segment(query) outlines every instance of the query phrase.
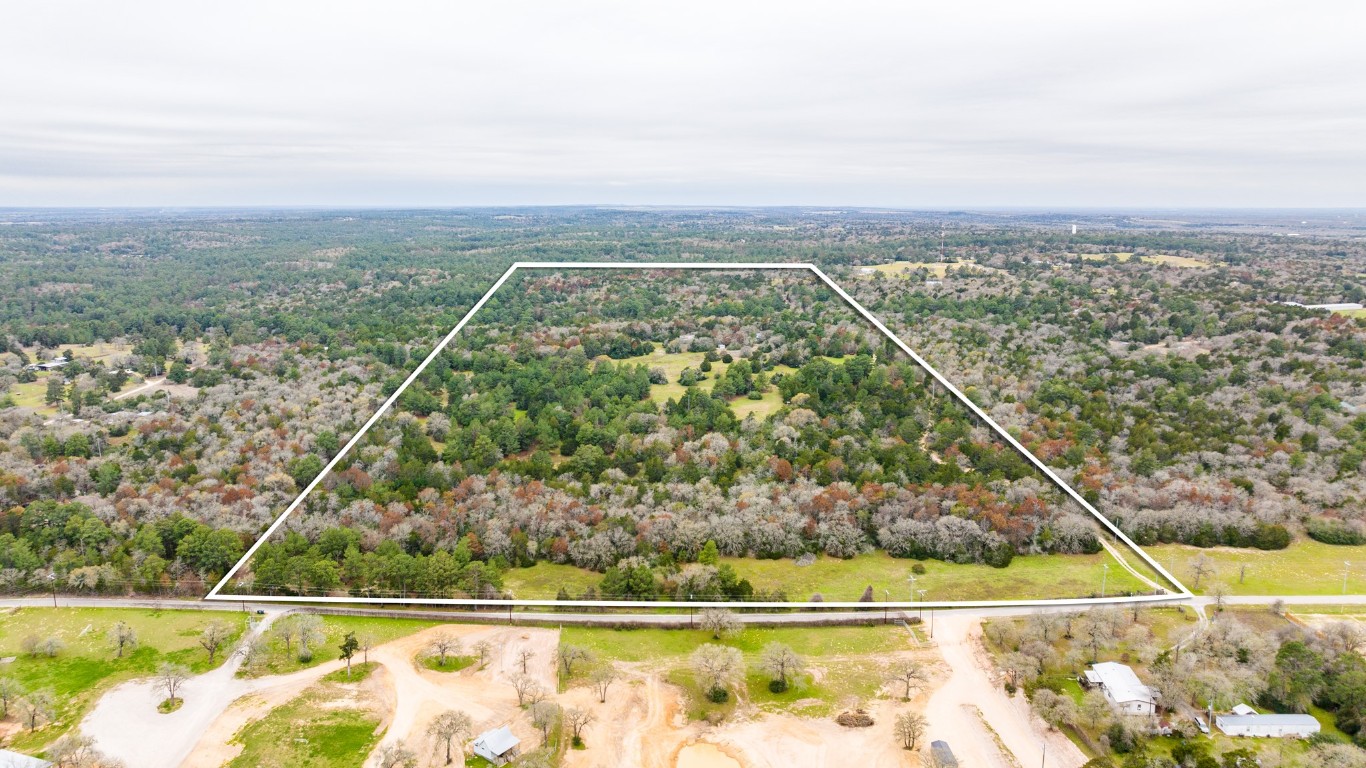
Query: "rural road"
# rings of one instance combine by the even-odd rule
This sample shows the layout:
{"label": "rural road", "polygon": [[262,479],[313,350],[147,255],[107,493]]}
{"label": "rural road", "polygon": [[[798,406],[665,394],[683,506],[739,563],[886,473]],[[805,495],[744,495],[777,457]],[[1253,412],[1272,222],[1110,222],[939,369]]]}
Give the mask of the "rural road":
{"label": "rural road", "polygon": [[[171,610],[209,610],[235,612],[264,610],[268,613],[300,611],[323,614],[359,615],[396,615],[461,622],[508,623],[509,613],[500,610],[452,611],[397,607],[373,609],[311,604],[234,602],[126,597],[81,597],[58,594],[57,605],[65,607],[141,608]],[[681,614],[631,613],[532,612],[513,612],[511,624],[620,625],[625,623],[669,627],[688,624],[689,616]],[[738,613],[736,617],[744,623],[781,625],[826,622],[878,622],[884,614],[873,604],[864,611],[798,611],[779,613]],[[1042,611],[1059,612],[1082,610],[1087,606],[1053,605],[1049,606],[1004,606],[927,609],[925,620],[930,625],[932,617],[964,616],[985,617],[1018,616]],[[1232,596],[1224,599],[1228,605],[1258,605],[1281,601],[1289,605],[1366,605],[1366,594],[1345,595],[1277,596]],[[22,597],[0,598],[0,607],[51,607],[54,599],[48,594]],[[1183,599],[1174,595],[1169,604],[1187,604],[1199,607],[1213,605],[1214,598],[1199,596]],[[912,616],[914,609],[890,609],[890,621]]]}

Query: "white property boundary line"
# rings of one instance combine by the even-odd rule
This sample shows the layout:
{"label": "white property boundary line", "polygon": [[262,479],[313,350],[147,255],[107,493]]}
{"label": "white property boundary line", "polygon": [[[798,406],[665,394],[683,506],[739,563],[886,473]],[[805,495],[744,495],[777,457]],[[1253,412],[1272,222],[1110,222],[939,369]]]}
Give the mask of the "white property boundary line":
{"label": "white property boundary line", "polygon": [[[203,599],[207,600],[342,604],[564,607],[657,607],[836,608],[973,608],[1047,606],[1077,606],[1184,600],[1194,596],[1186,587],[1017,440],[813,263],[701,262],[517,262],[509,267],[453,328],[234,565]],[[346,455],[449,344],[507,280],[520,269],[759,270],[810,271],[896,345],[981,420],[1171,584],[1179,588],[1177,593],[1126,597],[983,601],[801,602],[764,602],[604,600],[558,600],[323,597],[221,594],[222,589]]]}

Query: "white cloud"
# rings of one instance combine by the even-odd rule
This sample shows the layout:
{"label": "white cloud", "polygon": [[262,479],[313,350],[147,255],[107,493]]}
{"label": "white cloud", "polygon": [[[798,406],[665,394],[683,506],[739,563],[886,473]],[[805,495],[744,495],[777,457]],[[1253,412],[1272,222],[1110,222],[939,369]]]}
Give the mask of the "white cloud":
{"label": "white cloud", "polygon": [[1357,4],[1207,3],[584,3],[76,3],[59,1],[9,5],[0,41],[0,205],[123,204],[469,204],[597,202],[714,204],[1366,206],[1366,49],[1355,38],[1366,25],[1366,9]]}

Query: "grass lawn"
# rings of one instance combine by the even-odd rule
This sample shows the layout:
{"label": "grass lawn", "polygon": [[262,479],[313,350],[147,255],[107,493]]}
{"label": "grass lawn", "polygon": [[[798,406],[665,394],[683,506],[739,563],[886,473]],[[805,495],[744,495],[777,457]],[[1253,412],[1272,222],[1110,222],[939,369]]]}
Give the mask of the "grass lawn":
{"label": "grass lawn", "polygon": [[319,705],[338,699],[346,689],[336,682],[325,682],[314,686],[297,699],[274,709],[264,717],[245,726],[233,739],[244,747],[242,752],[227,768],[349,768],[362,764],[380,738],[380,717],[368,709]]}
{"label": "grass lawn", "polygon": [[1333,313],[1349,317],[1360,318],[1366,318],[1366,309],[1350,309],[1346,310],[1337,310]]}
{"label": "grass lawn", "polygon": [[[1347,571],[1347,591],[1351,594],[1366,594],[1366,546],[1342,546],[1325,544],[1309,539],[1295,540],[1287,549],[1269,551],[1220,547],[1208,549],[1176,544],[1151,546],[1143,548],[1195,592],[1202,593],[1213,583],[1221,581],[1229,585],[1234,595],[1331,595],[1343,593],[1343,574]],[[1195,588],[1191,563],[1202,554],[1212,562],[1216,572],[1202,579],[1199,590]],[[1240,584],[1240,574],[1245,564],[1247,568]],[[1344,562],[1351,564],[1345,570]]]}
{"label": "grass lawn", "polygon": [[[323,616],[324,641],[310,646],[314,657],[307,663],[300,662],[295,655],[287,655],[282,645],[273,641],[270,654],[261,662],[251,668],[244,666],[238,675],[249,676],[289,673],[340,658],[340,646],[346,633],[353,631],[359,636],[369,635],[374,638],[376,645],[409,635],[428,628],[446,623],[432,620],[358,616]],[[352,663],[363,660],[364,654],[358,651]]]}
{"label": "grass lawn", "polygon": [[[11,744],[22,749],[32,749],[55,739],[80,720],[103,692],[125,680],[152,675],[163,661],[184,664],[198,675],[223,662],[229,654],[221,650],[211,667],[207,654],[197,643],[203,628],[216,620],[234,629],[234,641],[245,624],[242,615],[212,611],[163,611],[135,609],[73,608],[22,608],[0,616],[0,656],[16,656],[14,662],[0,666],[0,674],[15,679],[28,690],[51,689],[56,701],[56,722],[31,734],[21,732]],[[105,632],[119,620],[128,623],[136,633],[140,645],[118,658],[108,643]],[[23,639],[29,635],[40,639],[59,637],[65,647],[55,658],[27,656],[22,650]]]}
{"label": "grass lawn", "polygon": [[554,599],[562,585],[574,597],[578,597],[590,586],[595,586],[601,581],[602,575],[589,570],[570,565],[545,562],[539,562],[532,566],[525,568],[511,568],[503,574],[504,589],[519,599]]}
{"label": "grass lawn", "polygon": [[[969,600],[1084,597],[1100,593],[1104,562],[1110,564],[1106,594],[1117,595],[1127,591],[1143,591],[1147,588],[1105,553],[1093,555],[1043,555],[1017,556],[1007,568],[999,569],[984,565],[922,561],[927,573],[917,576],[916,589],[927,589],[926,600]],[[845,560],[820,555],[812,565],[798,567],[793,559],[763,560],[745,557],[722,557],[742,577],[750,580],[757,590],[783,589],[790,601],[807,601],[817,592],[827,601],[857,601],[870,584],[874,589],[874,602],[886,602],[888,595],[895,601],[911,600],[909,575],[917,561],[895,558],[880,550]],[[512,568],[504,574],[504,586],[518,599],[553,599],[562,585],[574,598],[601,581],[601,574],[569,565],[542,562],[528,568]],[[1137,567],[1142,563],[1135,558],[1130,561]]]}
{"label": "grass lawn", "polygon": [[16,383],[9,389],[8,393],[17,407],[30,408],[49,414],[56,414],[56,410],[45,403],[47,387],[47,377],[53,374],[44,373],[39,375],[36,381],[24,383]]}
{"label": "grass lawn", "polygon": [[[922,561],[927,573],[917,576],[915,588],[927,590],[925,600],[971,600],[1084,597],[1101,592],[1102,563],[1110,563],[1106,594],[1117,595],[1125,591],[1143,591],[1145,586],[1117,564],[1107,553],[1092,555],[1041,555],[1017,556],[1007,568],[999,569],[977,564],[954,564],[937,561]],[[723,558],[758,589],[783,589],[790,600],[807,600],[818,591],[826,601],[857,601],[869,584],[874,588],[874,601],[886,601],[888,594],[895,601],[910,600],[912,567],[917,561],[895,558],[879,550],[846,560],[822,556],[809,566],[797,566],[794,560],[759,560],[751,558]]]}
{"label": "grass lawn", "polygon": [[450,673],[460,671],[473,665],[478,661],[477,657],[448,655],[443,667],[438,656],[424,656],[417,660],[421,667],[433,671]]}

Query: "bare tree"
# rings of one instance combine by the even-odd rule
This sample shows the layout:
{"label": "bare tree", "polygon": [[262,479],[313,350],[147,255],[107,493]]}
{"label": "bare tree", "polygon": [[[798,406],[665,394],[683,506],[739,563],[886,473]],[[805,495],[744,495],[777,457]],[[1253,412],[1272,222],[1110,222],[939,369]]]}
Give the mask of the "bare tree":
{"label": "bare tree", "polygon": [[738,649],[712,644],[705,644],[697,648],[690,657],[690,663],[699,684],[709,696],[717,695],[719,700],[723,699],[718,693],[725,693],[727,687],[738,679],[743,663],[742,657]]}
{"label": "bare tree", "polygon": [[493,650],[493,644],[487,640],[480,640],[473,645],[473,650],[478,656],[480,668],[484,668]]}
{"label": "bare tree", "polygon": [[529,648],[520,648],[517,654],[517,658],[520,664],[522,674],[526,674],[528,670],[528,663],[535,656],[535,652]]}
{"label": "bare tree", "polygon": [[116,657],[121,658],[126,650],[131,650],[136,648],[138,642],[137,635],[134,629],[124,621],[118,621],[108,630],[107,635],[108,642],[116,651]]}
{"label": "bare tree", "polygon": [[552,701],[538,701],[530,707],[530,717],[532,724],[542,732],[543,740],[548,741],[548,735],[550,728],[554,726],[560,714],[560,706]]}
{"label": "bare tree", "polygon": [[39,725],[52,719],[54,715],[54,696],[49,690],[40,690],[31,693],[19,700],[17,707],[19,711],[21,720],[31,733]]}
{"label": "bare tree", "polygon": [[1207,590],[1207,594],[1214,598],[1214,607],[1217,612],[1223,612],[1227,599],[1232,591],[1231,587],[1225,582],[1220,581],[1211,583]]}
{"label": "bare tree", "polygon": [[323,642],[326,636],[324,631],[322,618],[313,614],[302,614],[295,617],[297,626],[299,647],[298,658],[301,662],[308,662],[312,660],[313,654],[311,649],[313,645]]}
{"label": "bare tree", "polygon": [[525,674],[518,674],[511,677],[511,682],[517,694],[519,706],[526,706],[528,702],[537,700],[538,694],[543,695],[541,684],[533,678]]}
{"label": "bare tree", "polygon": [[1029,615],[1026,620],[1027,627],[1046,643],[1053,643],[1060,635],[1063,627],[1061,617],[1057,614],[1050,612],[1037,612]]}
{"label": "bare tree", "polygon": [[762,651],[759,665],[762,670],[771,676],[772,686],[779,692],[787,689],[790,679],[800,674],[804,669],[804,662],[790,646],[776,642],[769,642]]}
{"label": "bare tree", "polygon": [[368,664],[368,652],[376,646],[377,640],[375,634],[368,632],[363,632],[356,635],[359,650],[363,652],[363,662]]}
{"label": "bare tree", "polygon": [[210,665],[213,664],[219,651],[230,637],[231,631],[226,625],[215,620],[205,627],[201,633],[198,642],[208,652]]}
{"label": "bare tree", "polygon": [[702,610],[699,616],[700,627],[704,630],[711,633],[716,640],[735,636],[743,629],[743,625],[733,612],[724,608],[708,608]]}
{"label": "bare tree", "polygon": [[378,764],[379,768],[414,768],[417,764],[417,755],[405,746],[401,740],[381,748]]}
{"label": "bare tree", "polygon": [[7,717],[11,706],[15,701],[24,696],[26,690],[23,685],[13,678],[7,677],[0,677],[0,718]]}
{"label": "bare tree", "polygon": [[909,700],[913,695],[924,687],[928,680],[928,672],[923,663],[915,659],[902,659],[895,662],[889,667],[886,680],[890,683],[904,687],[904,700]]}
{"label": "bare tree", "polygon": [[592,656],[590,651],[580,646],[568,644],[561,644],[557,650],[557,658],[560,669],[564,678],[572,677],[572,672],[574,664],[580,661],[591,661]]}
{"label": "bare tree", "polygon": [[453,745],[458,741],[470,735],[473,727],[473,722],[470,716],[463,712],[452,710],[439,715],[428,725],[427,734],[436,741],[438,750],[444,748],[445,758],[445,764],[449,765],[453,760]]}
{"label": "bare tree", "polygon": [[600,703],[605,703],[608,691],[611,685],[617,678],[616,670],[608,661],[595,666],[590,675],[590,683],[597,694]]}
{"label": "bare tree", "polygon": [[1013,688],[1030,683],[1037,677],[1040,671],[1039,661],[1033,657],[1019,652],[1012,652],[1007,654],[1002,658],[1001,667],[1005,673],[1009,684]]}
{"label": "bare tree", "polygon": [[1113,708],[1103,693],[1097,689],[1093,689],[1084,695],[1079,709],[1079,713],[1082,719],[1091,730],[1098,730],[1111,721],[1113,714]]}
{"label": "bare tree", "polygon": [[55,768],[114,768],[123,764],[106,756],[96,749],[92,737],[70,733],[55,741],[47,750],[47,756]]}
{"label": "bare tree", "polygon": [[564,720],[571,730],[573,745],[578,746],[583,743],[582,734],[584,730],[595,721],[596,717],[591,711],[575,707],[572,707],[565,711]]}
{"label": "bare tree", "polygon": [[917,742],[923,735],[928,721],[922,714],[914,712],[907,712],[897,716],[894,725],[894,732],[897,738],[902,742],[904,749],[911,750],[916,749]]}
{"label": "bare tree", "polygon": [[156,687],[166,692],[167,700],[173,703],[179,698],[180,689],[190,676],[190,671],[186,666],[170,663],[162,663],[154,679]]}
{"label": "bare tree", "polygon": [[1191,562],[1189,567],[1193,577],[1192,590],[1199,590],[1202,579],[1214,571],[1214,565],[1212,560],[1203,553],[1199,553]]}
{"label": "bare tree", "polygon": [[455,636],[444,633],[438,633],[431,641],[428,647],[428,655],[438,656],[438,666],[444,667],[449,656],[458,654],[462,644]]}
{"label": "bare tree", "polygon": [[1077,708],[1074,700],[1069,696],[1059,694],[1046,688],[1041,688],[1034,693],[1031,703],[1034,712],[1046,723],[1054,729],[1075,723],[1077,716]]}

